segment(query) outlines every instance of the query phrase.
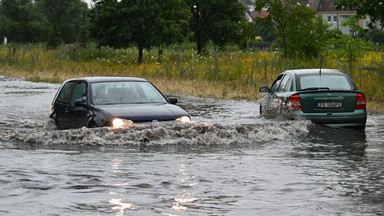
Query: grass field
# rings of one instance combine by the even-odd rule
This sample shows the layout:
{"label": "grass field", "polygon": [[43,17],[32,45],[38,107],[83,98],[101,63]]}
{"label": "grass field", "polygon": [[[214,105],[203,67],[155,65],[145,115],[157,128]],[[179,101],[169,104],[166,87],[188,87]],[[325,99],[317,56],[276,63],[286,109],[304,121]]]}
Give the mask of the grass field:
{"label": "grass field", "polygon": [[333,68],[342,70],[350,75],[355,81],[359,89],[364,92],[368,101],[368,107],[371,111],[384,112],[383,104],[384,96],[384,58],[382,52],[366,52],[357,61],[349,63],[345,60],[331,57],[326,52],[321,59],[305,60],[294,59],[286,60],[279,53],[264,51],[241,51],[237,50],[219,51],[213,49],[202,55],[197,55],[194,49],[172,48],[166,49],[160,57],[157,48],[144,53],[144,63],[138,66],[136,61],[138,52],[135,48],[117,50],[105,48],[101,49],[85,49],[69,47],[62,47],[57,50],[48,50],[35,45],[17,47],[0,46],[0,74],[12,76],[25,77],[33,81],[51,82],[60,83],[69,78],[88,76],[134,76],[146,78],[152,82],[164,92],[171,94],[177,94],[216,98],[257,100],[261,96],[258,90],[260,86],[270,85],[278,74],[287,69],[310,68],[319,68],[321,62],[322,68]]}

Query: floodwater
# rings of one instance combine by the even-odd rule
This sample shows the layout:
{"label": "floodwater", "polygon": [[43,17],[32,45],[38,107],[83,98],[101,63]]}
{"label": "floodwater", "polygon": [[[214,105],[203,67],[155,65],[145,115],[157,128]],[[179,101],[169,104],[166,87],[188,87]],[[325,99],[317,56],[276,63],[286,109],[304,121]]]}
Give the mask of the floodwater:
{"label": "floodwater", "polygon": [[179,96],[180,105],[190,113],[195,122],[191,124],[157,124],[137,125],[131,128],[116,130],[107,128],[66,130],[55,130],[48,120],[50,104],[59,85],[29,82],[21,79],[0,76],[0,215],[164,215],[168,216],[187,215],[343,215],[361,216],[384,215],[384,115],[369,114],[366,131],[329,128],[311,124],[303,120],[266,119],[259,116],[259,108],[257,102],[243,101],[219,100]]}

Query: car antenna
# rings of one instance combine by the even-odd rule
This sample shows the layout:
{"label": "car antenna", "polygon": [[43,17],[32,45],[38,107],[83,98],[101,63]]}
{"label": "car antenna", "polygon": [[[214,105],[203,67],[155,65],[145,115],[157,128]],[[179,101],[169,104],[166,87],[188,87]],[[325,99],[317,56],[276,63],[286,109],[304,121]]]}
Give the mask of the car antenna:
{"label": "car antenna", "polygon": [[320,68],[319,72],[319,76],[321,76],[321,71],[323,58],[322,57],[321,52],[319,52],[319,68]]}

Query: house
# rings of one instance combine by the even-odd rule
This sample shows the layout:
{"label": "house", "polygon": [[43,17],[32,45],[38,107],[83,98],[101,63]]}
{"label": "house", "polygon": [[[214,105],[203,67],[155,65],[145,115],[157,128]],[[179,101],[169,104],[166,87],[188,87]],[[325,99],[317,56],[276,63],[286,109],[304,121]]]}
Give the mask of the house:
{"label": "house", "polygon": [[[352,29],[348,26],[342,26],[342,23],[346,21],[350,16],[355,15],[356,15],[356,11],[355,10],[351,10],[345,9],[338,10],[335,8],[335,4],[338,0],[308,0],[304,1],[300,1],[303,3],[306,3],[307,6],[313,9],[316,13],[321,15],[326,22],[330,25],[329,29],[336,29],[340,30],[343,34],[352,34],[354,33]],[[368,26],[370,22],[370,20],[368,16],[367,18],[359,20],[359,26],[363,28],[369,28]]]}
{"label": "house", "polygon": [[[312,8],[316,13],[321,15],[325,22],[329,24],[329,29],[336,29],[340,30],[344,34],[354,34],[353,30],[348,26],[342,26],[342,23],[346,21],[351,15],[356,15],[356,11],[347,9],[338,10],[334,7],[337,0],[297,0],[297,2],[308,7]],[[257,11],[249,11],[247,14],[248,20],[252,20],[256,17],[264,18],[269,14],[267,10],[263,10],[259,12]],[[370,20],[368,16],[367,18],[359,20],[359,26],[366,29],[370,27],[369,26]]]}
{"label": "house", "polygon": [[268,16],[269,14],[269,12],[268,11],[263,9],[264,10],[258,11],[253,10],[251,11],[247,11],[246,16],[247,14],[247,19],[250,21],[254,20],[257,17],[264,18]]}

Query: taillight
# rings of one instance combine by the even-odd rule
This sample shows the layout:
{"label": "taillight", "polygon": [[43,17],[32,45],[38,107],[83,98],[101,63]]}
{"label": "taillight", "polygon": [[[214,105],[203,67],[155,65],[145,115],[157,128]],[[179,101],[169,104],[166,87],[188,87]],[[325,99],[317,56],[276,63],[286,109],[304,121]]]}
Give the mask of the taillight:
{"label": "taillight", "polygon": [[366,100],[364,95],[359,93],[357,96],[356,104],[355,105],[355,109],[366,109]]}
{"label": "taillight", "polygon": [[298,95],[294,95],[290,97],[288,102],[287,107],[290,110],[300,110],[302,108],[301,103],[300,96]]}

